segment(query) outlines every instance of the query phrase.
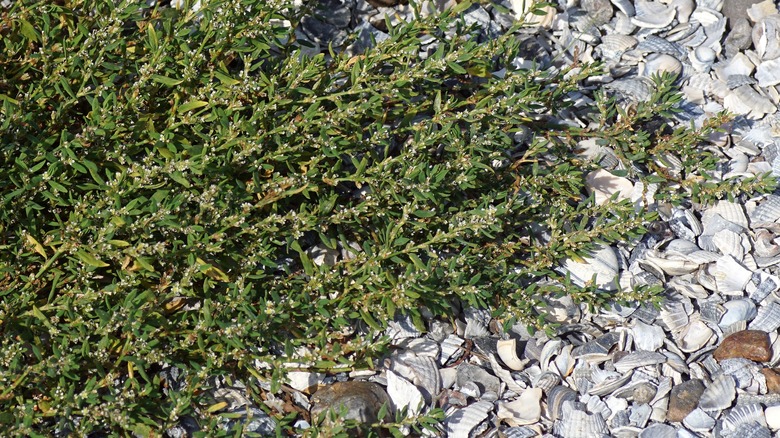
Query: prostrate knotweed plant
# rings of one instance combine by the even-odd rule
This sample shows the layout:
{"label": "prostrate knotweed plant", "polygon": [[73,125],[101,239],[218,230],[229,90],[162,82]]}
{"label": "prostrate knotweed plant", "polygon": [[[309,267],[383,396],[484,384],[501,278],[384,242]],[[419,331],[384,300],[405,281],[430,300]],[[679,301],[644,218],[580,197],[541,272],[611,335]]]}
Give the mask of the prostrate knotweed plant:
{"label": "prostrate knotweed plant", "polygon": [[[575,128],[552,123],[584,81],[601,70],[587,64],[550,71],[519,70],[512,65],[524,41],[516,30],[477,45],[473,29],[456,18],[470,3],[439,15],[389,28],[390,38],[361,54],[334,53],[302,56],[294,32],[306,10],[281,1],[201,1],[199,10],[150,7],[136,1],[76,0],[36,3],[18,0],[0,14],[0,325],[0,428],[10,435],[105,432],[120,435],[166,430],[187,416],[208,432],[239,414],[226,412],[227,403],[212,398],[215,377],[243,382],[248,399],[258,406],[278,392],[286,370],[294,368],[332,372],[371,367],[387,348],[380,330],[399,313],[409,315],[424,330],[422,309],[447,319],[453,305],[490,306],[499,321],[548,328],[543,307],[549,295],[567,294],[592,306],[658,295],[657,288],[607,292],[591,284],[576,286],[556,269],[567,258],[579,259],[597,243],[612,244],[637,238],[656,215],[624,200],[597,205],[584,194],[584,174],[597,167],[574,154],[577,139],[596,137],[614,147],[631,177],[659,185],[658,194],[677,203],[691,193],[699,202],[768,188],[769,180],[697,186],[716,160],[699,158],[697,146],[722,120],[693,131],[655,126],[680,98],[662,79],[653,101],[628,112],[604,96],[592,110],[593,128]],[[289,432],[297,414],[267,408],[282,432]],[[685,167],[679,175],[663,172],[666,154],[676,154]],[[423,37],[435,39],[437,49],[424,60],[419,55]],[[414,427],[430,427],[430,418],[396,420]],[[174,385],[167,377],[174,368],[183,380]]]}

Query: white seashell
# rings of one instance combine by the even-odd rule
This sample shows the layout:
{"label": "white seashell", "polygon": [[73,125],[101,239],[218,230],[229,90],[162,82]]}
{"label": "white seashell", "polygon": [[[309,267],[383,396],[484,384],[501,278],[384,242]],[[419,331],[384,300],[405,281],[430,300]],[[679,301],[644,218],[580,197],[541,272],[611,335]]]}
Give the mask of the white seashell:
{"label": "white seashell", "polygon": [[780,304],[777,302],[771,302],[760,307],[756,316],[749,325],[750,330],[758,330],[770,333],[780,328]]}
{"label": "white seashell", "polygon": [[750,219],[752,223],[772,223],[780,219],[780,196],[770,195],[762,202],[761,202],[751,214]]}
{"label": "white seashell", "polygon": [[661,364],[667,361],[667,357],[663,354],[652,351],[640,351],[635,351],[624,356],[618,361],[614,363],[614,367],[618,372],[623,373],[643,366]]}
{"label": "white seashell", "polygon": [[660,312],[660,317],[667,327],[672,332],[677,332],[689,323],[688,314],[681,303],[677,302],[666,302],[663,306]]}
{"label": "white seashell", "polygon": [[671,5],[676,8],[677,12],[677,20],[681,23],[688,23],[691,16],[695,8],[694,0],[672,0]]}
{"label": "white seashell", "polygon": [[407,408],[407,417],[410,418],[420,413],[425,404],[424,397],[417,387],[391,370],[386,370],[387,382],[387,392],[393,402],[396,410]]}
{"label": "white seashell", "polygon": [[692,276],[687,275],[685,276],[681,276],[675,277],[668,281],[667,285],[686,297],[694,299],[705,299],[710,293],[702,286],[696,283]]}
{"label": "white seashell", "polygon": [[520,359],[517,354],[517,343],[516,339],[512,338],[511,339],[501,340],[497,340],[497,354],[504,364],[509,368],[515,371],[519,371],[525,368],[525,367],[529,361],[528,359]]}
{"label": "white seashell", "polygon": [[719,324],[720,328],[726,328],[739,321],[751,321],[757,314],[756,304],[750,299],[739,299],[729,301],[723,304],[725,312],[721,318]]}
{"label": "white seashell", "polygon": [[609,34],[602,37],[601,44],[599,44],[597,48],[605,59],[618,59],[624,52],[633,48],[637,45],[637,39],[630,35],[614,34]]}
{"label": "white seashell", "polygon": [[539,388],[531,388],[523,391],[518,398],[512,401],[499,401],[497,416],[499,420],[502,420],[511,426],[521,426],[537,423],[541,417],[541,404],[542,390]]}
{"label": "white seashell", "polygon": [[754,4],[746,10],[748,18],[754,23],[758,22],[765,17],[771,15],[778,14],[778,10],[772,0],[766,0],[759,3]]}
{"label": "white seashell", "polygon": [[746,115],[750,118],[757,119],[761,118],[764,114],[773,113],[777,110],[776,106],[767,98],[761,95],[749,86],[745,85],[732,90],[724,99],[724,108],[739,115]]}
{"label": "white seashell", "polygon": [[413,374],[412,383],[426,391],[423,394],[427,400],[432,398],[438,395],[442,388],[442,378],[434,358],[427,356],[414,356],[404,359],[411,369]]}
{"label": "white seashell", "polygon": [[719,63],[714,69],[718,77],[725,82],[730,75],[742,75],[751,76],[755,68],[755,64],[743,53],[741,52],[726,63]]}
{"label": "white seashell", "polygon": [[304,392],[313,387],[321,383],[326,376],[325,374],[312,372],[300,371],[288,371],[287,374],[288,385],[296,390]]}
{"label": "white seashell", "polygon": [[541,389],[546,393],[547,393],[553,388],[561,383],[561,379],[559,374],[549,371],[539,374],[533,381],[533,387],[537,387]]}
{"label": "white seashell", "polygon": [[635,49],[642,53],[651,53],[671,55],[677,59],[681,59],[687,56],[687,50],[679,44],[667,40],[667,39],[652,35],[647,35],[644,40],[640,41]]}
{"label": "white seashell", "polygon": [[680,349],[685,352],[693,352],[701,350],[704,346],[708,345],[713,338],[714,333],[704,322],[699,319],[695,319],[686,326],[678,336]]}
{"label": "white seashell", "polygon": [[589,414],[585,411],[569,408],[570,404],[565,405],[566,410],[564,419],[557,421],[553,424],[553,435],[558,436],[575,438],[598,437],[608,433],[609,429],[604,419],[599,413]]}
{"label": "white seashell", "polygon": [[634,343],[637,348],[641,350],[652,351],[657,351],[663,345],[664,333],[663,329],[659,326],[646,324],[638,320],[635,320],[632,329],[634,339]]}
{"label": "white seashell", "polygon": [[744,207],[737,203],[721,200],[706,211],[702,216],[702,223],[705,229],[708,228],[707,224],[709,220],[714,219],[718,215],[724,219],[743,228],[748,228],[748,220],[745,214]]}
{"label": "white seashell", "polygon": [[629,17],[635,15],[635,9],[633,3],[629,0],[611,0],[612,4],[618,8],[622,13]]}
{"label": "white seashell", "polygon": [[552,388],[547,395],[547,416],[554,421],[561,417],[563,411],[563,407],[566,402],[574,402],[577,398],[577,393],[566,386],[559,385]]}
{"label": "white seashell", "polygon": [[706,411],[720,411],[730,407],[736,395],[736,386],[734,378],[729,375],[720,375],[708,386],[704,390],[699,401],[698,407]]}
{"label": "white seashell", "polygon": [[498,362],[494,354],[489,354],[488,358],[494,375],[500,379],[500,381],[506,384],[506,389],[515,393],[519,393],[526,389],[526,385],[522,382],[515,380],[511,372],[502,367]]}
{"label": "white seashell", "polygon": [[600,169],[587,174],[585,181],[587,192],[593,194],[597,205],[601,205],[609,201],[613,195],[617,195],[616,200],[629,199],[634,189],[633,183],[627,178],[616,176],[604,169]]}
{"label": "white seashell", "polygon": [[640,27],[646,28],[657,29],[663,28],[671,24],[675,17],[676,13],[675,8],[667,6],[659,2],[654,1],[636,0],[634,4],[636,12],[635,16],[631,18],[632,23]]}
{"label": "white seashell", "polygon": [[647,59],[644,63],[640,63],[640,70],[639,72],[640,76],[650,77],[650,76],[664,72],[672,73],[673,75],[678,76],[682,71],[682,64],[673,56],[665,54],[654,54],[647,57]]}
{"label": "white seashell", "polygon": [[594,383],[595,384],[588,389],[588,394],[599,396],[610,394],[627,383],[631,378],[634,371],[623,374],[611,371],[597,369],[593,371],[592,378]]}
{"label": "white seashell", "polygon": [[767,425],[769,429],[775,432],[780,431],[780,405],[775,405],[773,406],[768,406],[764,412],[766,420]]}
{"label": "white seashell", "polygon": [[774,86],[780,84],[780,57],[779,59],[768,60],[761,63],[757,68],[755,75],[759,82],[759,86],[766,87]]}
{"label": "white seashell", "polygon": [[457,335],[451,334],[441,343],[441,351],[438,360],[441,365],[447,364],[451,359],[456,360],[463,354],[463,348],[461,347],[465,341]]}
{"label": "white seashell", "polygon": [[722,254],[729,255],[738,260],[742,259],[745,251],[742,245],[741,235],[731,230],[725,229],[717,232],[713,235],[712,240],[713,243]]}
{"label": "white seashell", "polygon": [[728,414],[726,414],[723,419],[723,426],[725,430],[731,431],[735,431],[742,425],[750,423],[755,423],[763,427],[767,425],[763,409],[759,402],[735,406]]}
{"label": "white seashell", "polygon": [[744,267],[732,257],[728,255],[724,255],[715,263],[715,269],[712,273],[715,278],[718,291],[727,295],[742,295],[745,287],[752,277],[752,273]]}
{"label": "white seashell", "polygon": [[494,406],[492,402],[484,401],[479,401],[464,408],[459,409],[455,411],[444,420],[446,435],[451,438],[468,438],[472,430],[483,421],[487,418],[489,413],[493,410]]}
{"label": "white seashell", "polygon": [[694,69],[699,72],[709,72],[716,58],[716,53],[712,48],[701,46],[689,53],[689,60]]}
{"label": "white seashell", "polygon": [[568,259],[563,263],[563,268],[571,274],[572,281],[579,286],[583,286],[591,281],[595,277],[595,285],[605,289],[614,290],[618,272],[618,264],[616,255],[613,247],[602,245],[590,255],[585,257],[581,262]]}
{"label": "white seashell", "polygon": [[618,92],[627,98],[636,101],[646,101],[653,95],[653,85],[649,78],[643,77],[632,77],[619,79],[604,85],[609,90]]}
{"label": "white seashell", "polygon": [[767,16],[758,21],[753,27],[752,38],[755,50],[757,54],[761,59],[768,60],[775,59],[780,57],[780,15],[776,14]]}
{"label": "white seashell", "polygon": [[640,266],[644,267],[648,264],[662,271],[668,275],[683,275],[691,273],[695,271],[700,267],[700,263],[693,262],[686,260],[674,259],[655,256],[651,254],[647,254],[644,260],[639,261]]}
{"label": "white seashell", "polygon": [[683,424],[688,428],[695,432],[706,432],[711,430],[715,425],[715,420],[700,408],[696,408],[687,415],[683,420]]}

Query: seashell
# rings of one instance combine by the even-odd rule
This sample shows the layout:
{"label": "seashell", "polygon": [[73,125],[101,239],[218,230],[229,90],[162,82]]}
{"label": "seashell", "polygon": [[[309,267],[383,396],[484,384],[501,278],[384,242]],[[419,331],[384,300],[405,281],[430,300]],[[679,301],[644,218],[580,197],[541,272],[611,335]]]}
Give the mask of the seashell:
{"label": "seashell", "polygon": [[391,399],[396,410],[407,409],[407,419],[420,413],[425,404],[425,400],[422,394],[416,386],[391,370],[386,370],[387,382],[387,392]]}
{"label": "seashell", "polygon": [[730,410],[723,418],[723,426],[725,430],[736,431],[742,424],[755,423],[764,427],[767,425],[762,406],[757,403],[751,403],[749,404],[739,405]]}
{"label": "seashell", "polygon": [[464,352],[462,346],[465,340],[454,334],[449,334],[441,344],[441,349],[438,360],[441,365],[445,365],[451,361],[457,360]]}
{"label": "seashell", "polygon": [[611,200],[614,194],[616,200],[630,199],[631,195],[634,190],[634,185],[629,179],[616,176],[604,169],[599,169],[588,173],[585,179],[586,190],[589,194],[593,194],[596,205],[601,205]]}
{"label": "seashell", "polygon": [[729,255],[738,260],[743,259],[745,250],[742,244],[741,235],[729,229],[724,229],[713,234],[712,242],[721,253],[725,255]]}
{"label": "seashell", "polygon": [[655,423],[644,429],[638,436],[638,438],[678,438],[677,430],[673,427],[665,424],[659,423]]}
{"label": "seashell", "polygon": [[448,437],[459,438],[468,438],[473,429],[488,417],[488,414],[492,411],[494,407],[492,402],[484,401],[479,401],[464,408],[458,409],[451,414],[444,420],[445,430]]}
{"label": "seashell", "polygon": [[521,426],[537,423],[541,417],[541,404],[542,390],[539,388],[531,388],[523,391],[517,399],[509,402],[503,401],[498,401],[497,419],[502,420],[511,426]]}
{"label": "seashell", "polygon": [[413,356],[404,360],[412,370],[414,377],[410,380],[415,385],[424,389],[423,394],[427,401],[438,395],[442,388],[442,378],[434,358],[426,356]]}
{"label": "seashell", "polygon": [[719,201],[705,212],[702,216],[702,223],[705,230],[710,229],[709,224],[710,220],[717,220],[717,216],[718,216],[727,221],[737,225],[742,228],[747,228],[749,225],[748,220],[742,205],[732,202],[722,200]]}
{"label": "seashell", "polygon": [[637,39],[630,35],[616,34],[609,34],[602,37],[601,43],[597,48],[605,59],[618,59],[624,52],[633,48],[637,45]]}
{"label": "seashell", "polygon": [[635,345],[638,349],[648,351],[656,351],[663,346],[664,332],[662,328],[656,325],[650,325],[635,319],[632,329]]}
{"label": "seashell", "polygon": [[618,269],[617,257],[613,248],[606,245],[601,245],[600,247],[584,258],[582,262],[575,261],[571,259],[567,259],[563,264],[563,268],[571,274],[571,278],[574,283],[581,286],[591,282],[595,275],[595,286],[609,290],[613,290],[616,286],[615,282],[617,277]]}
{"label": "seashell", "polygon": [[550,371],[546,371],[538,375],[533,384],[533,386],[542,389],[545,393],[549,393],[550,390],[561,383],[561,377],[556,373]]}
{"label": "seashell", "polygon": [[499,357],[506,366],[512,370],[519,371],[525,367],[529,361],[528,359],[521,359],[517,354],[517,343],[516,339],[512,338],[511,339],[501,340],[497,340],[497,353]]}
{"label": "seashell", "polygon": [[575,361],[572,356],[571,352],[574,346],[570,344],[563,347],[561,351],[555,359],[554,364],[558,372],[562,377],[566,377],[570,375],[574,369]]}
{"label": "seashell", "polygon": [[723,315],[726,311],[719,299],[718,301],[705,301],[699,303],[701,318],[704,320],[716,325],[720,322]]}
{"label": "seashell", "polygon": [[727,295],[742,295],[745,287],[752,277],[752,273],[729,255],[725,255],[716,262],[714,271],[713,271],[718,291]]}
{"label": "seashell", "polygon": [[560,385],[552,388],[547,395],[547,411],[551,420],[555,421],[560,418],[563,411],[564,402],[568,401],[573,402],[577,400],[577,394],[573,389]]}
{"label": "seashell", "polygon": [[753,4],[751,7],[747,8],[746,12],[749,19],[754,23],[758,22],[765,17],[771,15],[778,14],[778,10],[775,5],[773,1],[769,0],[765,0],[765,1],[758,3]]}
{"label": "seashell", "polygon": [[686,209],[677,209],[673,212],[668,224],[669,226],[677,236],[685,240],[694,241],[696,236],[700,235],[703,229],[700,220],[690,211]]}
{"label": "seashell", "polygon": [[578,410],[568,407],[571,405],[567,403],[563,421],[556,421],[553,425],[553,435],[558,436],[575,438],[598,437],[608,433],[609,429],[604,419],[599,413],[589,414],[583,410]]}
{"label": "seashell", "polygon": [[654,1],[636,0],[634,3],[635,11],[635,15],[631,20],[633,24],[643,28],[658,29],[663,28],[671,24],[675,17],[676,11],[673,7],[669,7],[659,2]]}
{"label": "seashell", "polygon": [[747,438],[770,438],[773,436],[768,427],[759,424],[754,422],[742,424],[734,431],[734,436],[742,437]]}
{"label": "seashell", "polygon": [[605,88],[611,91],[617,92],[629,99],[640,102],[646,101],[653,95],[653,85],[648,78],[642,77],[632,77],[630,78],[621,78],[605,85]]}
{"label": "seashell", "polygon": [[639,351],[632,352],[624,356],[618,361],[614,363],[615,368],[618,372],[623,373],[643,366],[660,364],[666,362],[667,358],[666,356],[660,353],[652,351]]}
{"label": "seashell", "polygon": [[728,327],[737,322],[742,321],[751,321],[757,314],[757,310],[754,302],[750,299],[730,300],[722,305],[725,311],[718,324],[722,328]]}
{"label": "seashell", "polygon": [[679,43],[686,47],[690,48],[694,48],[699,47],[707,40],[707,35],[703,26],[697,26],[693,32],[689,36],[684,39],[680,40]]}
{"label": "seashell", "polygon": [[730,75],[726,82],[726,86],[731,90],[739,87],[745,85],[753,85],[757,83],[755,79],[750,76],[744,75]]}
{"label": "seashell", "polygon": [[700,408],[696,408],[687,415],[683,420],[683,425],[695,432],[709,432],[715,425],[715,420],[711,417],[703,410]]}
{"label": "seashell", "polygon": [[671,5],[675,7],[677,11],[677,18],[678,22],[683,23],[688,23],[691,16],[696,6],[693,0],[672,0]]}
{"label": "seashell", "polygon": [[766,274],[762,274],[759,276],[760,282],[755,290],[751,292],[749,298],[755,302],[758,303],[762,302],[768,295],[777,292],[780,288],[780,279],[774,276]]}
{"label": "seashell", "polygon": [[537,431],[529,427],[522,426],[524,427],[511,427],[503,430],[499,436],[506,438],[533,438],[539,435]]}
{"label": "seashell", "polygon": [[670,55],[677,59],[682,59],[688,55],[687,50],[677,43],[669,41],[666,39],[653,35],[648,35],[646,38],[637,44],[636,49],[637,50],[643,53],[653,53]]}
{"label": "seashell", "polygon": [[647,404],[640,404],[632,407],[631,412],[629,418],[631,424],[637,427],[641,428],[645,427],[650,418],[652,411],[652,407]]}
{"label": "seashell", "polygon": [[719,362],[720,372],[723,374],[733,377],[737,388],[742,389],[749,387],[755,379],[755,376],[759,375],[761,367],[754,362],[750,360],[742,358],[731,358],[727,359],[723,359]]}
{"label": "seashell", "polygon": [[635,16],[635,10],[634,6],[632,2],[628,0],[611,0],[612,4],[620,10],[624,14],[629,17]]}
{"label": "seashell", "polygon": [[696,299],[703,299],[709,296],[709,292],[702,286],[696,283],[691,275],[685,275],[672,278],[671,280],[667,282],[667,286],[671,287],[677,292],[689,298]]}
{"label": "seashell", "polygon": [[720,375],[708,386],[704,390],[699,401],[698,407],[703,410],[708,411],[720,411],[730,407],[736,395],[736,386],[734,378],[729,375]]}
{"label": "seashell", "polygon": [[701,350],[704,346],[708,345],[713,338],[714,333],[704,322],[699,319],[695,319],[688,324],[681,332],[678,337],[680,344],[680,349],[685,352],[693,352]]}
{"label": "seashell", "polygon": [[659,257],[647,253],[644,260],[639,261],[640,266],[646,269],[650,266],[659,269],[664,273],[668,275],[682,275],[689,274],[699,269],[700,263],[684,260]]}
{"label": "seashell", "polygon": [[682,71],[682,64],[673,56],[665,54],[655,54],[648,56],[645,62],[640,64],[640,76],[648,77],[665,72],[669,72],[678,77]]}
{"label": "seashell", "polygon": [[761,59],[768,60],[775,59],[780,57],[780,15],[775,14],[764,17],[755,24],[753,28],[752,35],[753,44],[756,52]]}
{"label": "seashell", "polygon": [[519,393],[526,389],[526,385],[518,382],[514,378],[511,373],[500,365],[494,355],[490,354],[488,357],[492,370],[496,377],[498,377],[500,381],[506,384],[506,389],[515,393]]}
{"label": "seashell", "polygon": [[772,223],[780,219],[780,196],[774,195],[769,195],[764,201],[759,204],[750,216],[751,223]]}
{"label": "seashell", "polygon": [[688,324],[689,321],[688,314],[681,303],[677,302],[665,302],[660,312],[660,316],[663,321],[671,332],[675,332],[678,331]]}
{"label": "seashell", "polygon": [[767,98],[761,95],[750,86],[744,85],[733,89],[724,99],[724,108],[736,114],[742,115],[746,115],[750,118],[757,119],[768,113],[774,113],[777,109],[773,103]]}
{"label": "seashell", "polygon": [[773,302],[760,307],[756,316],[749,325],[750,330],[758,330],[770,333],[780,328],[780,304]]}
{"label": "seashell", "polygon": [[709,47],[699,46],[693,51],[688,56],[690,62],[694,69],[699,72],[709,72],[716,58],[716,52]]}
{"label": "seashell", "polygon": [[767,425],[772,431],[777,432],[780,428],[780,405],[773,405],[766,408],[764,412],[766,420]]}
{"label": "seashell", "polygon": [[755,76],[758,80],[759,87],[771,87],[780,84],[780,58],[778,59],[767,60],[758,65]]}

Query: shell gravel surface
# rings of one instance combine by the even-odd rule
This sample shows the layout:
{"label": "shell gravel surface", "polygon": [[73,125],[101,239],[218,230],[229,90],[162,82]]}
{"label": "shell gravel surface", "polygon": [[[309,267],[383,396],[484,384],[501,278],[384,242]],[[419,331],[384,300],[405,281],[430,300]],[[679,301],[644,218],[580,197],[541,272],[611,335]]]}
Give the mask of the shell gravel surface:
{"label": "shell gravel surface", "polygon": [[[632,248],[601,247],[592,257],[563,266],[575,281],[594,278],[607,289],[617,278],[621,285],[664,283],[668,292],[661,309],[640,305],[590,312],[563,299],[559,303],[561,328],[555,336],[528,333],[521,325],[505,332],[491,322],[489,311],[464,308],[452,324],[430,318],[425,335],[400,316],[386,331],[396,349],[377,370],[329,376],[302,372],[294,374],[288,389],[290,400],[268,400],[269,407],[293,402],[299,409],[320,412],[326,408],[316,394],[337,382],[369,381],[378,384],[360,398],[357,391],[343,390],[349,400],[350,418],[375,418],[385,394],[375,394],[383,388],[395,408],[405,408],[409,416],[440,406],[447,415],[437,435],[456,437],[622,437],[771,436],[780,430],[780,273],[780,196],[768,195],[738,203],[722,201],[710,207],[656,207],[664,220],[659,232],[649,235]],[[485,40],[507,30],[518,17],[529,17],[528,46],[538,50],[514,61],[515,66],[554,69],[578,60],[605,62],[610,74],[599,79],[606,88],[630,101],[649,98],[649,76],[664,71],[677,75],[685,97],[686,116],[698,126],[710,115],[726,109],[740,116],[727,133],[710,140],[725,160],[717,179],[771,172],[780,177],[780,14],[773,1],[673,0],[561,0],[544,15],[529,15],[529,0],[503,0],[510,13],[477,4],[463,12],[464,21],[480,25]],[[326,51],[329,44],[355,54],[388,37],[385,24],[415,19],[411,6],[396,0],[328,0],[320,2],[319,14],[303,21],[298,37],[312,53]],[[614,195],[632,199],[643,191],[627,180],[600,170],[588,176],[587,185],[598,203]],[[268,428],[268,417],[235,393],[239,389],[226,388],[214,397],[219,400],[235,399],[235,412],[259,411],[243,419]],[[421,1],[424,14],[455,5],[453,0]],[[350,31],[358,31],[358,39],[345,46]],[[333,408],[344,400],[329,398]]]}

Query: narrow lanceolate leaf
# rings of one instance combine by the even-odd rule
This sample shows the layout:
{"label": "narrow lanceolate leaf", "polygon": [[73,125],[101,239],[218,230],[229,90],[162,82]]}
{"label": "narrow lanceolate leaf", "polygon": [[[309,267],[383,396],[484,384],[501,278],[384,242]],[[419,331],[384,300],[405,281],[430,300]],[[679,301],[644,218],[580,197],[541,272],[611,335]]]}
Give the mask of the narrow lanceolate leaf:
{"label": "narrow lanceolate leaf", "polygon": [[44,247],[32,236],[28,234],[27,233],[26,237],[28,244],[30,244],[36,252],[45,258],[47,257]]}
{"label": "narrow lanceolate leaf", "polygon": [[196,109],[201,108],[208,105],[208,102],[200,100],[194,100],[186,103],[182,105],[178,108],[178,113],[184,113]]}
{"label": "narrow lanceolate leaf", "polygon": [[75,254],[79,260],[87,265],[95,267],[106,267],[111,265],[102,261],[93,255],[83,250],[78,250]]}
{"label": "narrow lanceolate leaf", "polygon": [[168,86],[175,86],[180,84],[184,81],[180,79],[175,79],[168,77],[156,74],[152,76],[152,80],[161,84]]}

